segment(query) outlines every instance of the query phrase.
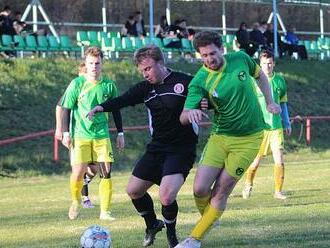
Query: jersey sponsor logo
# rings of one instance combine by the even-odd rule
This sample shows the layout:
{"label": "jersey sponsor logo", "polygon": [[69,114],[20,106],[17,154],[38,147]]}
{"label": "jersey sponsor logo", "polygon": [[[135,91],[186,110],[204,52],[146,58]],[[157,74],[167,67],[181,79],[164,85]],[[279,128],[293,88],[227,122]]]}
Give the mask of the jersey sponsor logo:
{"label": "jersey sponsor logo", "polygon": [[173,88],[175,93],[179,94],[183,93],[184,89],[184,85],[180,83],[176,83],[178,84],[175,84],[174,88]]}
{"label": "jersey sponsor logo", "polygon": [[243,174],[244,173],[244,169],[239,167],[236,169],[236,175],[239,176]]}
{"label": "jersey sponsor logo", "polygon": [[218,98],[218,93],[214,90],[212,94],[213,97]]}
{"label": "jersey sponsor logo", "polygon": [[246,72],[245,71],[241,71],[240,73],[239,71],[238,78],[240,81],[245,81],[247,77],[246,74]]}

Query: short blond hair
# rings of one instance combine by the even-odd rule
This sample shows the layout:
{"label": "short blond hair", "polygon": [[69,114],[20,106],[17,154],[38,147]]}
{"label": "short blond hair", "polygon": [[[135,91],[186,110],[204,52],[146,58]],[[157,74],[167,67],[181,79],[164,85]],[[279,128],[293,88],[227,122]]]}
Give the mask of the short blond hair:
{"label": "short blond hair", "polygon": [[87,48],[84,54],[85,58],[89,55],[90,56],[97,57],[101,57],[99,58],[103,59],[103,54],[102,50],[98,47],[92,46],[94,47],[91,47]]}

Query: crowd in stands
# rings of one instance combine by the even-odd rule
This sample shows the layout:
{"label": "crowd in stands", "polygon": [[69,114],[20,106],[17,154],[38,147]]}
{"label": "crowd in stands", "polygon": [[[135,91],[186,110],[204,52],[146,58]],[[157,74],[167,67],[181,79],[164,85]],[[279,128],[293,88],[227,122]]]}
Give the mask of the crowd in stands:
{"label": "crowd in stands", "polygon": [[[246,23],[242,22],[236,34],[236,44],[238,48],[243,50],[251,56],[254,56],[256,52],[265,49],[274,50],[274,32],[272,23],[261,22],[261,24],[255,22],[252,26],[252,30],[248,32],[248,27]],[[290,27],[283,41],[280,35],[277,31],[277,36],[279,56],[281,57],[285,55],[291,56],[295,53],[297,53],[300,59],[307,59],[307,52],[305,46],[299,44],[299,39],[295,32],[295,27]]]}

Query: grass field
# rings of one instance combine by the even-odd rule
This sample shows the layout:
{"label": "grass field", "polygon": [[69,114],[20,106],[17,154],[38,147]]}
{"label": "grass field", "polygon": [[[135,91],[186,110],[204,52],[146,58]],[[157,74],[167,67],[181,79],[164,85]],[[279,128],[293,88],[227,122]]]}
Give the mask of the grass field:
{"label": "grass field", "polygon": [[[313,160],[307,156],[301,155],[298,162],[287,162],[285,189],[289,197],[286,201],[280,201],[272,198],[273,182],[271,160],[267,160],[258,172],[252,197],[248,200],[243,200],[240,195],[242,187],[242,180],[238,185],[229,200],[228,210],[223,216],[220,227],[211,231],[204,243],[204,247],[330,247],[330,182],[328,176],[330,172],[330,160],[320,158]],[[129,199],[125,193],[125,187],[130,173],[117,173],[113,174],[115,191],[113,198],[113,215],[118,219],[112,222],[100,221],[98,217],[99,212],[97,191],[98,179],[94,180],[90,186],[91,199],[98,206],[93,209],[83,209],[78,220],[71,221],[66,217],[69,204],[68,176],[45,176],[13,179],[7,178],[0,179],[0,224],[0,247],[79,247],[79,238],[84,229],[93,224],[99,224],[111,230],[114,248],[134,247],[142,247],[141,243],[144,233],[143,221],[136,213]],[[194,206],[192,195],[192,180],[196,170],[193,170],[186,183],[182,189],[178,200],[180,207],[178,222],[178,235],[182,238],[188,235],[199,216]],[[164,231],[158,235],[153,247],[166,247],[166,236]],[[156,186],[152,191],[152,195],[158,199]],[[155,205],[159,216],[160,205],[156,200]]]}

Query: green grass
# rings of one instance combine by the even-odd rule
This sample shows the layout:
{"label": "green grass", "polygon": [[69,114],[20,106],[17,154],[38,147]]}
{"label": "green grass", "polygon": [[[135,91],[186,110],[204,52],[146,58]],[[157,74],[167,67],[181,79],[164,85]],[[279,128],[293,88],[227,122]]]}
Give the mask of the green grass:
{"label": "green grass", "polygon": [[[280,201],[272,198],[273,183],[272,169],[269,158],[258,171],[252,196],[249,200],[243,200],[240,195],[243,180],[238,185],[229,199],[228,208],[221,220],[221,227],[210,232],[205,241],[205,247],[307,247],[329,247],[330,241],[330,199],[329,194],[330,182],[328,178],[330,171],[329,165],[330,160],[319,158],[300,155],[297,162],[287,162],[285,189],[289,197],[286,201]],[[125,192],[125,187],[129,177],[128,173],[113,172],[114,188],[112,211],[117,220],[113,222],[100,221],[98,217],[99,211],[97,191],[98,179],[93,180],[90,186],[90,197],[97,207],[93,209],[83,209],[79,218],[71,222],[67,217],[67,213],[70,202],[68,183],[68,175],[58,176],[44,176],[18,179],[2,178],[0,182],[0,207],[1,211],[0,220],[0,246],[8,248],[15,247],[78,247],[80,236],[84,229],[93,224],[98,224],[110,228],[114,248],[140,247],[144,232],[143,220],[138,216]],[[193,170],[184,186],[180,192],[178,200],[180,208],[178,219],[178,234],[182,239],[188,235],[199,216],[193,202],[192,191],[192,180],[196,170]],[[154,247],[166,247],[166,238],[164,231],[157,236]],[[158,187],[153,187],[152,191],[158,216],[160,217],[160,205],[158,199]]]}

